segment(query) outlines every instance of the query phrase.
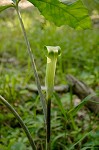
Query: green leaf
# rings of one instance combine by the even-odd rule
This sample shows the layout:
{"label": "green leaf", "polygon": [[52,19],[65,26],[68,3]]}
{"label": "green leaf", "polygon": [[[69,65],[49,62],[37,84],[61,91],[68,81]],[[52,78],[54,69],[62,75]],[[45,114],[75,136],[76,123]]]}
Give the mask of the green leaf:
{"label": "green leaf", "polygon": [[86,8],[81,0],[74,1],[71,3],[70,4],[71,0],[70,1],[68,0],[68,4],[67,5],[66,0],[64,1],[61,0],[61,2],[57,0],[27,0],[30,2],[36,7],[37,7],[43,16],[50,21],[54,22],[57,26],[66,25],[68,25],[74,28],[79,29],[86,29],[91,27],[91,22],[90,17],[89,17],[87,8]]}
{"label": "green leaf", "polygon": [[10,7],[13,7],[13,5],[7,5],[3,6],[0,6],[0,12],[1,12],[6,9]]}
{"label": "green leaf", "polygon": [[66,112],[60,99],[57,93],[54,93],[55,98],[61,112],[65,119],[66,121],[67,119]]}
{"label": "green leaf", "polygon": [[[75,116],[78,111],[89,101],[92,101],[90,99],[94,96],[96,96],[96,94],[91,94],[89,95],[85,98],[82,100],[82,102],[68,112],[69,115]],[[94,101],[93,100],[93,102],[94,102]]]}
{"label": "green leaf", "polygon": [[78,141],[69,148],[69,150],[73,150],[76,145],[78,144],[84,139],[92,133],[92,129],[90,132],[86,133],[83,135],[82,136]]}

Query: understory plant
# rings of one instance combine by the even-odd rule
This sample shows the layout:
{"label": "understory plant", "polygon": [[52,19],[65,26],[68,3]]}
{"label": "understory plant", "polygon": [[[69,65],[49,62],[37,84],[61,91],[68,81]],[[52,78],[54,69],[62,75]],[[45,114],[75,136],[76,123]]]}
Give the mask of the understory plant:
{"label": "understory plant", "polygon": [[[8,5],[0,6],[0,12],[1,12],[6,9],[12,7],[16,10],[19,21],[24,37],[25,42],[27,47],[28,53],[31,60],[32,67],[35,78],[36,83],[38,90],[38,91],[42,105],[44,116],[44,120],[46,131],[46,150],[50,150],[51,148],[50,132],[51,128],[50,118],[51,110],[51,99],[53,94],[54,86],[54,82],[55,72],[57,60],[58,55],[60,55],[60,47],[56,45],[52,46],[46,46],[47,52],[46,56],[47,58],[46,75],[45,79],[46,93],[46,99],[44,96],[41,89],[41,86],[36,67],[34,59],[34,56],[31,50],[31,48],[26,32],[23,21],[21,15],[19,7],[19,2],[22,0],[12,0],[12,3]],[[27,0],[30,2],[35,6],[33,7],[37,7],[41,14],[48,20],[55,23],[57,25],[55,26],[68,25],[73,28],[78,30],[83,29],[91,28],[91,23],[87,8],[86,8],[81,0],[60,0],[62,1],[56,0]],[[33,139],[32,138],[30,133],[28,129],[21,118],[12,106],[0,95],[1,102],[5,104],[10,110],[14,115],[21,125],[25,132],[30,142],[32,149],[37,150],[36,145]],[[73,110],[72,112],[75,111],[77,110]]]}
{"label": "understory plant", "polygon": [[47,137],[46,138],[46,149],[50,150],[50,123],[51,125],[50,121],[51,107],[51,98],[53,93],[54,87],[54,82],[55,72],[56,68],[57,58],[60,53],[60,47],[58,46],[46,46],[48,52],[47,55],[47,61],[46,72],[45,81],[46,91],[46,95],[47,111],[47,115],[46,124],[47,122],[46,133]]}

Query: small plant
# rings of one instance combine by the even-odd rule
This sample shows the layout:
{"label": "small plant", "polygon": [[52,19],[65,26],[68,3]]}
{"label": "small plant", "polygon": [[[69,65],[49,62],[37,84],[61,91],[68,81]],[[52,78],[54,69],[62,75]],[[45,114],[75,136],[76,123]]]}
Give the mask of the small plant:
{"label": "small plant", "polygon": [[[22,0],[12,0],[12,4],[1,6],[0,7],[0,12],[6,9],[11,7],[15,8],[24,37],[27,48],[31,61],[32,67],[34,74],[38,90],[41,102],[42,102],[42,105],[44,116],[46,131],[46,150],[50,150],[51,149],[50,132],[50,123],[51,103],[51,97],[53,93],[54,85],[54,79],[56,66],[57,58],[60,53],[60,47],[58,46],[46,46],[47,50],[48,50],[47,57],[46,77],[45,81],[46,87],[46,101],[43,94],[42,93],[41,86],[37,71],[36,66],[34,61],[34,57],[31,50],[30,44],[28,40],[26,32],[19,9],[19,2]],[[45,0],[27,0],[30,2],[36,7],[38,8],[42,15],[44,15],[44,17],[50,21],[54,22],[57,26],[66,25],[68,25],[76,29],[86,29],[91,27],[91,24],[87,9],[83,4],[81,0],[77,0],[73,1],[69,0],[68,1],[50,0],[49,1]],[[10,104],[1,96],[0,97],[1,101],[9,108],[21,125],[26,133],[32,147],[32,149],[36,150],[37,149],[35,144],[26,126],[18,114]]]}
{"label": "small plant", "polygon": [[60,48],[59,46],[53,47],[55,46],[46,46],[47,50],[48,50],[47,59],[46,74],[45,82],[46,86],[46,93],[47,109],[47,122],[46,120],[47,124],[47,131],[46,129],[47,134],[46,132],[47,136],[46,149],[49,150],[50,150],[50,146],[51,148],[50,143],[50,121],[51,105],[51,97],[53,93],[54,87],[54,82],[55,72],[56,68],[57,58],[60,53]]}

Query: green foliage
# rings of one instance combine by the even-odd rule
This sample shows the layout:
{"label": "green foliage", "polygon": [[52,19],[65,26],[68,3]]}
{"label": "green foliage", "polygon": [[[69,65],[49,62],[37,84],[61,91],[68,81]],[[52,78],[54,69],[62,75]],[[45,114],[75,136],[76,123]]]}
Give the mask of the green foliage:
{"label": "green foliage", "polygon": [[57,104],[61,112],[64,117],[65,120],[67,120],[67,116],[65,115],[67,115],[64,107],[63,106],[63,105],[60,98],[59,97],[55,92],[54,95],[57,102]]}
{"label": "green foliage", "polygon": [[[97,94],[91,94],[93,95],[89,95],[85,98],[83,100],[80,104],[75,107],[68,112],[69,115],[75,116],[80,109],[89,101],[90,101],[91,98]],[[93,101],[93,103],[94,103],[94,102]]]}
{"label": "green foliage", "polygon": [[90,28],[91,26],[91,22],[89,17],[87,8],[84,6],[81,0],[78,0],[78,1],[74,3],[70,3],[69,5],[65,4],[65,0],[64,2],[60,2],[57,0],[47,0],[49,1],[43,0],[36,0],[38,1],[32,0],[27,0],[30,2],[36,7],[37,7],[43,16],[50,21],[54,22],[57,26],[59,26],[64,25],[62,24],[68,25],[74,28],[79,29],[83,29]]}

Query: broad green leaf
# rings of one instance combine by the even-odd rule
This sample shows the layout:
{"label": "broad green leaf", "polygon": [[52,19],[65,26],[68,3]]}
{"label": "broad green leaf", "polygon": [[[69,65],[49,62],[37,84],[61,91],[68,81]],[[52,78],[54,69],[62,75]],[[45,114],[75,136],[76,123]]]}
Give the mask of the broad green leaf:
{"label": "broad green leaf", "polygon": [[3,6],[0,6],[0,12],[1,12],[6,9],[10,7],[13,7],[13,5],[7,5]]}
{"label": "broad green leaf", "polygon": [[[81,0],[73,1],[74,2],[70,3],[69,4],[69,0],[67,5],[66,0],[62,2],[62,0],[61,1],[61,2],[58,0],[27,0],[30,2],[36,7],[37,7],[43,16],[50,21],[54,22],[57,26],[66,25],[68,25],[74,28],[79,29],[86,29],[91,27],[91,22],[90,17],[89,17],[87,8],[86,8]],[[70,1],[70,2],[72,1],[70,0]]]}

